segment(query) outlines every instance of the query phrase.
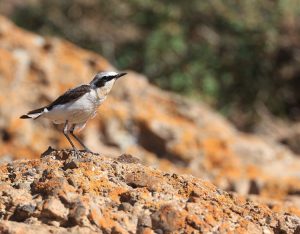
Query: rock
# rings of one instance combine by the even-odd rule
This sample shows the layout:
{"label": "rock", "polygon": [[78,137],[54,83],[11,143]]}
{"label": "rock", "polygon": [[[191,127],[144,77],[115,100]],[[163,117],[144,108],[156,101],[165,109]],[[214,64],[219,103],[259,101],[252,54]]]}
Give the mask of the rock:
{"label": "rock", "polygon": [[117,158],[117,161],[125,163],[139,163],[140,161],[139,159],[132,156],[132,155],[127,154],[123,154]]}
{"label": "rock", "polygon": [[29,224],[31,225],[10,221],[0,221],[0,233],[6,233],[11,234],[9,233],[18,234],[24,234],[28,233],[35,234],[50,234],[54,233],[59,234],[76,234],[80,233],[85,234],[96,234],[100,232],[93,231],[89,228],[85,227],[63,228],[41,224],[38,225],[34,224],[35,225]]}
{"label": "rock", "polygon": [[[2,170],[0,180],[0,212],[1,216],[0,227],[0,233],[127,233],[205,233],[212,232],[221,233],[232,232],[249,233],[267,233],[278,232],[295,233],[300,230],[300,218],[294,215],[270,209],[260,201],[243,197],[234,193],[228,194],[210,183],[190,175],[169,174],[138,163],[129,163],[125,160],[116,160],[110,157],[81,152],[78,167],[65,169],[65,163],[73,157],[72,150],[53,150],[44,155],[38,160],[18,160],[2,166],[10,170]],[[23,188],[12,188],[12,184],[24,182],[32,176],[35,178],[31,186]],[[15,174],[13,181],[6,181],[10,174]],[[32,171],[29,177],[23,177],[25,171]],[[153,178],[153,183],[147,178]],[[67,183],[72,179],[72,185]]]}
{"label": "rock", "polygon": [[144,214],[140,216],[138,220],[138,227],[147,228],[151,228],[152,226],[152,221],[150,216],[145,214]]}
{"label": "rock", "polygon": [[77,168],[79,166],[78,164],[78,160],[74,158],[71,159],[67,161],[66,161],[65,165],[64,170]]}
{"label": "rock", "polygon": [[59,199],[52,197],[50,199],[45,201],[41,213],[41,217],[44,218],[51,220],[64,221],[66,221],[68,216],[69,211],[63,204]]}
{"label": "rock", "polygon": [[79,225],[80,226],[89,226],[90,224],[90,222],[88,218],[89,211],[89,207],[86,201],[85,201],[78,199],[78,201],[77,202],[72,204],[72,207],[70,211],[69,217],[70,225],[73,226]]}
{"label": "rock", "polygon": [[133,208],[131,204],[126,202],[122,202],[118,208],[120,210],[127,211],[128,212],[132,211]]}
{"label": "rock", "polygon": [[16,207],[14,214],[11,218],[11,220],[17,221],[19,222],[24,221],[28,218],[32,217],[36,208],[35,206],[31,204],[26,204],[28,205],[20,205]]}
{"label": "rock", "polygon": [[165,232],[172,232],[184,229],[187,213],[185,210],[178,208],[173,204],[171,205],[166,205],[162,206],[159,210],[151,215],[154,230],[159,229],[160,229],[164,231]]}

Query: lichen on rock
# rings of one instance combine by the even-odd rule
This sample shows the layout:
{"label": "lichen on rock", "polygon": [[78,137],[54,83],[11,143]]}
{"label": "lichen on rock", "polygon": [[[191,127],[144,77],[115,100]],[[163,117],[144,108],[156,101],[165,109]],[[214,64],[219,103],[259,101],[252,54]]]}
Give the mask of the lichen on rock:
{"label": "lichen on rock", "polygon": [[[210,183],[189,175],[180,175],[167,173],[143,165],[131,155],[121,156],[115,158],[90,153],[80,152],[80,158],[74,157],[72,150],[62,150],[48,149],[39,159],[31,160],[19,160],[0,166],[0,213],[1,217],[0,228],[1,233],[25,233],[30,230],[30,233],[91,233],[95,232],[112,233],[170,233],[245,232],[259,233],[266,232],[283,232],[292,233],[300,229],[300,219],[294,215],[276,213],[264,205],[256,203],[235,194],[230,194],[219,189]],[[77,167],[65,167],[72,162],[76,163]]]}

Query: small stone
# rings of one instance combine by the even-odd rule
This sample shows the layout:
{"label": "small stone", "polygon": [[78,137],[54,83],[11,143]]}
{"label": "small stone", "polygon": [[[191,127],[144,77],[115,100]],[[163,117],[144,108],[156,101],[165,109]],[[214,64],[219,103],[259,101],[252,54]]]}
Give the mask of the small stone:
{"label": "small stone", "polygon": [[39,224],[40,222],[37,217],[30,217],[24,221],[24,223],[29,224]]}
{"label": "small stone", "polygon": [[122,202],[119,206],[118,208],[119,210],[128,211],[128,212],[132,211],[133,207],[130,203],[126,202]]}
{"label": "small stone", "polygon": [[21,189],[30,190],[31,186],[31,182],[22,182],[24,183],[19,183],[18,185],[18,189]]}
{"label": "small stone", "polygon": [[93,205],[92,206],[90,212],[90,217],[94,224],[95,224],[99,227],[101,227],[101,223],[102,217],[101,211],[97,206]]}
{"label": "small stone", "polygon": [[145,227],[141,227],[143,228],[138,228],[137,233],[138,234],[156,234],[151,228]]}
{"label": "small stone", "polygon": [[68,159],[67,161],[66,159],[64,166],[64,170],[70,169],[74,169],[79,167],[79,161],[76,159]]}
{"label": "small stone", "polygon": [[41,154],[41,158],[45,157],[49,155],[54,151],[56,150],[54,149],[50,146],[49,146],[47,150]]}
{"label": "small stone", "polygon": [[120,201],[122,202],[126,202],[132,205],[132,206],[137,202],[137,198],[134,193],[133,193],[129,191],[125,192],[121,194],[120,195]]}
{"label": "small stone", "polygon": [[177,208],[176,206],[172,205],[164,205],[156,212],[151,215],[153,228],[162,229],[167,232],[172,232],[177,230],[181,228],[185,225],[185,221],[186,215],[184,211]]}
{"label": "small stone", "polygon": [[134,163],[132,164],[140,163],[140,160],[138,158],[131,156],[133,155],[127,154],[123,154],[117,158],[117,161],[123,163],[129,163],[127,164]]}
{"label": "small stone", "polygon": [[64,207],[64,206],[59,199],[53,197],[48,200],[46,200],[43,206],[42,214],[41,215],[45,218],[52,219],[60,221],[66,221],[69,212],[67,208]]}
{"label": "small stone", "polygon": [[76,203],[74,203],[74,207],[70,210],[69,217],[70,222],[71,220],[72,225],[87,226],[89,225],[88,218],[87,220],[88,213],[88,209],[87,204],[84,203],[80,201]]}
{"label": "small stone", "polygon": [[155,229],[155,233],[158,234],[164,234],[164,231],[161,229]]}
{"label": "small stone", "polygon": [[48,224],[52,226],[59,227],[60,225],[61,224],[57,221],[54,220],[47,223]]}
{"label": "small stone", "polygon": [[37,174],[31,170],[30,170],[25,173],[23,173],[23,176],[32,177],[33,177]]}
{"label": "small stone", "polygon": [[145,214],[141,216],[138,218],[138,226],[145,227],[152,227],[152,221],[150,216],[149,215],[145,215]]}
{"label": "small stone", "polygon": [[37,207],[31,204],[27,204],[25,205],[18,205],[12,217],[11,216],[11,220],[17,221],[19,222],[23,221],[31,216],[34,212],[36,208]]}
{"label": "small stone", "polygon": [[59,198],[64,204],[71,205],[77,200],[79,195],[74,192],[69,191],[65,192],[65,191],[59,194]]}

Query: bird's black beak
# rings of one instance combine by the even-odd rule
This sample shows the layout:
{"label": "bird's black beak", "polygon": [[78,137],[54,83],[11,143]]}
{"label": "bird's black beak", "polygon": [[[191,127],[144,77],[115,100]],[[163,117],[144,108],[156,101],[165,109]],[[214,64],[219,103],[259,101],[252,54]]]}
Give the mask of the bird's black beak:
{"label": "bird's black beak", "polygon": [[126,72],[121,72],[123,73],[119,73],[118,76],[117,74],[115,78],[118,79],[123,76],[127,74]]}

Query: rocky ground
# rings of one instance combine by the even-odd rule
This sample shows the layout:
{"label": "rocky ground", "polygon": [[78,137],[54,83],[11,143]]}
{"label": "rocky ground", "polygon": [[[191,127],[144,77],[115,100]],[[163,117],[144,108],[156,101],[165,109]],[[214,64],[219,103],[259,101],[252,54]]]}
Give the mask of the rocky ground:
{"label": "rocky ground", "polygon": [[219,233],[300,233],[300,219],[296,216],[274,212],[265,206],[234,194],[229,194],[217,188],[210,183],[189,175],[180,175],[173,173],[167,173],[142,165],[138,159],[130,155],[122,155],[114,159],[106,156],[87,153],[80,153],[79,158],[72,151],[64,150],[58,151],[50,148],[37,160],[20,160],[0,166],[0,216],[3,221],[0,222],[0,233],[144,233],[206,233],[210,232]]}
{"label": "rocky ground", "polygon": [[[269,207],[259,209],[258,213],[268,219],[268,211],[274,221],[265,226],[273,231],[281,228],[283,220],[287,217],[287,223],[294,222],[290,215],[280,216],[286,213],[300,216],[300,161],[298,155],[282,145],[278,144],[275,138],[250,135],[239,132],[223,117],[202,103],[187,100],[180,96],[163,91],[151,85],[144,76],[129,71],[128,75],[117,82],[111,95],[100,108],[97,117],[89,122],[81,136],[90,148],[112,158],[102,157],[96,160],[118,161],[115,155],[128,154],[134,155],[143,164],[163,171],[165,175],[159,178],[164,181],[174,174],[188,174],[211,182],[219,188],[228,191],[232,191],[244,196],[237,199],[223,192],[226,202],[222,204],[214,204],[216,210],[209,212],[215,222],[213,226],[217,227],[221,219],[228,220],[228,230],[235,227],[230,224],[241,221],[247,223],[243,230],[247,230],[248,221],[259,227],[255,217],[249,221],[247,217],[254,216],[246,206],[235,202],[245,199],[245,204],[252,201]],[[26,195],[19,199],[35,199],[35,194],[39,194],[39,188],[28,167],[37,163],[41,153],[50,145],[56,148],[70,147],[60,130],[44,119],[24,121],[19,116],[34,108],[47,104],[63,92],[76,85],[89,82],[96,72],[115,69],[105,59],[94,53],[81,49],[70,43],[57,38],[45,38],[20,29],[5,18],[0,16],[0,160],[4,163],[9,162],[13,165],[24,165],[24,173],[28,168],[28,181],[20,191],[30,194],[31,198]],[[3,220],[23,221],[37,223],[41,222],[46,224],[51,221],[52,226],[46,226],[50,230],[59,230],[57,226],[68,227],[74,222],[70,216],[73,208],[56,195],[48,203],[60,206],[64,212],[60,218],[54,218],[50,211],[43,211],[44,204],[50,195],[42,191],[42,196],[36,195],[41,202],[20,211],[11,199],[19,196],[9,195],[2,198],[8,197],[8,203],[3,202]],[[176,201],[175,208],[166,208],[171,217],[177,217],[172,210],[177,208],[185,221],[180,228],[197,227],[198,221],[191,225],[187,223],[188,212],[189,196],[182,191]],[[64,160],[51,159],[56,169],[69,184]],[[222,207],[227,202],[240,208],[240,212],[231,220]],[[96,190],[102,186],[108,195],[120,185],[112,180],[112,188],[99,181],[93,185],[93,180],[86,184],[94,186]],[[136,196],[137,200],[144,199],[143,190],[148,182],[153,184],[149,177],[145,182],[139,179],[143,186],[133,185],[137,194],[128,196]],[[118,215],[109,217],[114,220],[103,225],[117,224],[121,227],[131,231],[133,220],[123,221],[130,226],[120,225]],[[94,231],[98,225],[92,220],[88,206],[83,205],[87,223]],[[3,228],[25,228],[26,224],[14,225],[13,221],[3,221]],[[200,189],[208,187],[214,196],[219,196],[209,183],[200,182]],[[162,225],[151,216],[151,224],[154,229],[162,229]],[[152,215],[163,207],[141,207],[143,211],[148,209]],[[196,216],[200,223],[206,217],[200,212],[205,212],[205,204]],[[11,183],[6,182],[3,186],[13,187],[15,192],[14,177],[10,174]],[[182,190],[178,187],[166,185],[172,194]],[[109,203],[116,212],[132,212],[115,208],[120,206]],[[10,173],[7,166],[3,166],[3,178]],[[48,176],[32,171],[42,181]],[[123,181],[122,189],[127,191],[130,185]],[[75,196],[84,196],[84,190],[78,193],[76,189]],[[150,202],[158,194],[151,192]],[[46,165],[43,161],[52,157],[44,157],[39,164]],[[105,197],[101,189],[95,193]],[[16,208],[22,217],[14,215]],[[177,178],[193,178],[192,180],[201,181],[190,176]],[[72,171],[81,169],[76,167],[67,169]],[[160,217],[167,222],[174,219]],[[131,167],[137,166],[133,163],[124,165]],[[199,224],[205,232],[206,225]],[[107,204],[104,198],[98,202]],[[23,161],[27,157],[34,161]],[[116,203],[120,196],[115,194]],[[134,211],[137,218],[141,213]],[[76,188],[77,184],[66,186]],[[104,174],[111,171],[102,169]],[[95,156],[91,155],[90,161],[94,160]],[[17,158],[22,161],[11,162]],[[105,214],[103,206],[100,213]],[[47,215],[53,218],[47,221]],[[40,228],[36,223],[33,227]]]}

